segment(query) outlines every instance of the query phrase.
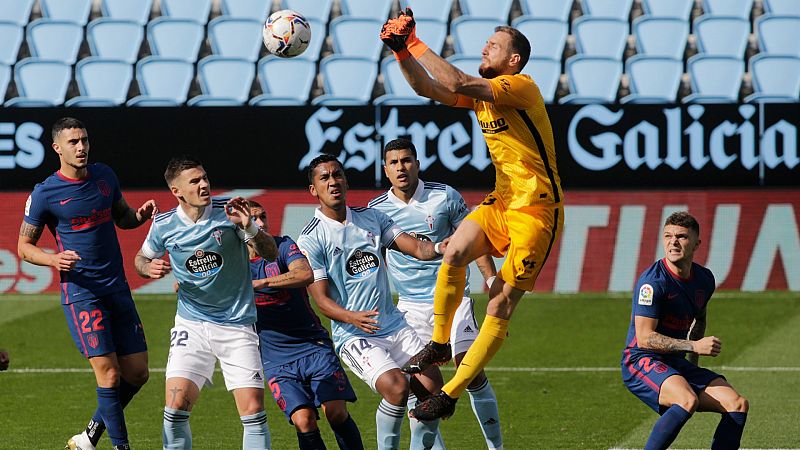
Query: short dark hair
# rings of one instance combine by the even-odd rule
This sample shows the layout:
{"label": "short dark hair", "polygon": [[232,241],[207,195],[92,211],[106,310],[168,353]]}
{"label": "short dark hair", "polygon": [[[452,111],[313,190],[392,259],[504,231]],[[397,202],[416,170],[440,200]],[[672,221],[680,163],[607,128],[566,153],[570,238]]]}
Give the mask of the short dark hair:
{"label": "short dark hair", "polygon": [[412,141],[404,138],[398,138],[388,142],[385,146],[383,152],[383,157],[385,162],[386,155],[389,151],[402,150],[409,150],[413,155],[416,160],[417,158],[417,151]]}
{"label": "short dark hair", "polygon": [[263,210],[264,209],[262,205],[259,203],[253,200],[248,200],[247,203],[249,209],[258,208]]}
{"label": "short dark hair", "polygon": [[524,68],[530,58],[531,48],[530,42],[524,34],[518,30],[510,26],[504,26],[497,26],[494,31],[508,33],[511,37],[511,46],[512,52],[520,55],[520,63],[518,73]]}
{"label": "short dark hair", "polygon": [[71,117],[64,117],[57,120],[53,125],[51,131],[53,141],[55,141],[58,136],[60,132],[66,129],[72,129],[76,128],[85,130],[86,128],[83,123],[79,120],[75,118]]}
{"label": "short dark hair", "polygon": [[173,180],[178,177],[181,172],[185,170],[197,167],[201,167],[203,164],[198,158],[188,155],[181,155],[172,158],[168,163],[164,174],[164,178],[169,186]]}
{"label": "short dark hair", "polygon": [[329,162],[335,161],[343,171],[344,169],[341,163],[336,156],[328,153],[323,153],[312,160],[309,164],[307,171],[307,176],[309,184],[313,184],[314,172],[315,168],[319,165],[324,163]]}
{"label": "short dark hair", "polygon": [[664,226],[673,225],[682,227],[693,230],[699,237],[700,230],[699,224],[695,218],[692,215],[685,211],[678,211],[673,213],[665,220]]}

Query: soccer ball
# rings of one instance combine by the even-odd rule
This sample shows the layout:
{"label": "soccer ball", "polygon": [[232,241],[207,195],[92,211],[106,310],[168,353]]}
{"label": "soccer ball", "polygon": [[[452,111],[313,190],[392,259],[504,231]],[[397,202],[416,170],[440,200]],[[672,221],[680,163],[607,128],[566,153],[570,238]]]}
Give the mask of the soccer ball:
{"label": "soccer ball", "polygon": [[263,29],[263,40],[266,47],[269,52],[274,55],[285,58],[294,57],[303,53],[308,46],[311,38],[311,29],[307,20],[300,14],[291,10],[283,10],[273,13],[267,20]]}

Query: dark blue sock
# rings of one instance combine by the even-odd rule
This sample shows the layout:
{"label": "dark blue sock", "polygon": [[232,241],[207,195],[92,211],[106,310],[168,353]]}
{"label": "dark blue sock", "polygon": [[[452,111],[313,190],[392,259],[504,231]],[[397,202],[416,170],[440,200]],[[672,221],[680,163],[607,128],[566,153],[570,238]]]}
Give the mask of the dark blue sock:
{"label": "dark blue sock", "polygon": [[128,443],[128,439],[123,410],[119,394],[119,388],[105,388],[97,387],[98,409],[107,428],[109,437],[113,445],[120,445]]}
{"label": "dark blue sock", "polygon": [[[105,424],[102,419],[102,415],[99,408],[95,412],[86,429],[87,435],[94,446],[97,446],[102,435],[106,428]],[[123,409],[127,406],[135,395],[141,388],[141,386],[136,386],[129,383],[123,379],[121,379],[119,388],[119,399]]]}
{"label": "dark blue sock", "polygon": [[721,419],[716,429],[711,446],[711,450],[716,450],[739,449],[741,438],[747,417],[747,413],[743,412],[726,412],[721,415]]}
{"label": "dark blue sock", "polygon": [[315,430],[310,432],[297,432],[298,442],[300,450],[326,450],[326,447],[322,438],[321,439],[320,429]]}
{"label": "dark blue sock", "polygon": [[331,424],[331,428],[335,435],[338,446],[342,450],[363,450],[364,448],[359,429],[350,415],[348,415],[347,419],[340,424],[336,425]]}
{"label": "dark blue sock", "polygon": [[646,450],[658,450],[667,449],[677,436],[683,426],[691,416],[691,414],[678,405],[673,405],[663,414],[655,424],[648,440],[644,448]]}

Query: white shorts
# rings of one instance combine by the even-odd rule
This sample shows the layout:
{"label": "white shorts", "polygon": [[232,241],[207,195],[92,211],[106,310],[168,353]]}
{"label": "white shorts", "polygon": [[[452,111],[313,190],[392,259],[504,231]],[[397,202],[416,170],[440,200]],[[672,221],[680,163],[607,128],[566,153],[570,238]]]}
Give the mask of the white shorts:
{"label": "white shorts", "polygon": [[410,326],[407,325],[393,335],[380,337],[354,337],[347,340],[339,347],[339,356],[349,369],[370,386],[373,391],[377,392],[375,384],[380,375],[392,369],[399,368],[424,347],[423,343]]}
{"label": "white shorts", "polygon": [[259,348],[259,339],[252,325],[221,325],[208,322],[201,322],[184,319],[176,315],[175,325],[170,332],[170,348],[166,371],[166,378],[181,377],[192,381],[201,389],[206,383],[211,384],[216,362],[218,359],[228,391],[244,387],[264,388],[264,379]]}
{"label": "white shorts", "polygon": [[[450,336],[452,347],[453,356],[466,352],[470,347],[477,337],[479,330],[474,314],[473,308],[474,302],[470,297],[464,297],[455,314]],[[398,309],[404,313],[406,321],[415,331],[421,340],[426,343],[431,340],[434,322],[433,311],[433,305],[429,303],[414,302],[400,299],[397,304]]]}

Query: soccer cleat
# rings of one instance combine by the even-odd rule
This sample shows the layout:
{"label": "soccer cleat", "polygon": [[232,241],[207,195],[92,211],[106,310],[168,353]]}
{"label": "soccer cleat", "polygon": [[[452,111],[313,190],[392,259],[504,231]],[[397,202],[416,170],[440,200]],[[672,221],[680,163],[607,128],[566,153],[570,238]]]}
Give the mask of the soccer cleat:
{"label": "soccer cleat", "polygon": [[65,448],[71,450],[95,450],[95,446],[91,442],[88,436],[85,431],[77,435],[76,435],[69,439]]}
{"label": "soccer cleat", "polygon": [[409,411],[409,416],[421,421],[429,421],[441,418],[446,419],[452,416],[455,411],[455,407],[457,400],[450,397],[443,391],[430,397],[416,406],[416,407]]}
{"label": "soccer cleat", "polygon": [[430,341],[425,345],[423,349],[409,359],[403,366],[401,370],[406,373],[411,374],[415,374],[423,372],[431,365],[442,365],[450,361],[452,351],[449,343],[445,344]]}

